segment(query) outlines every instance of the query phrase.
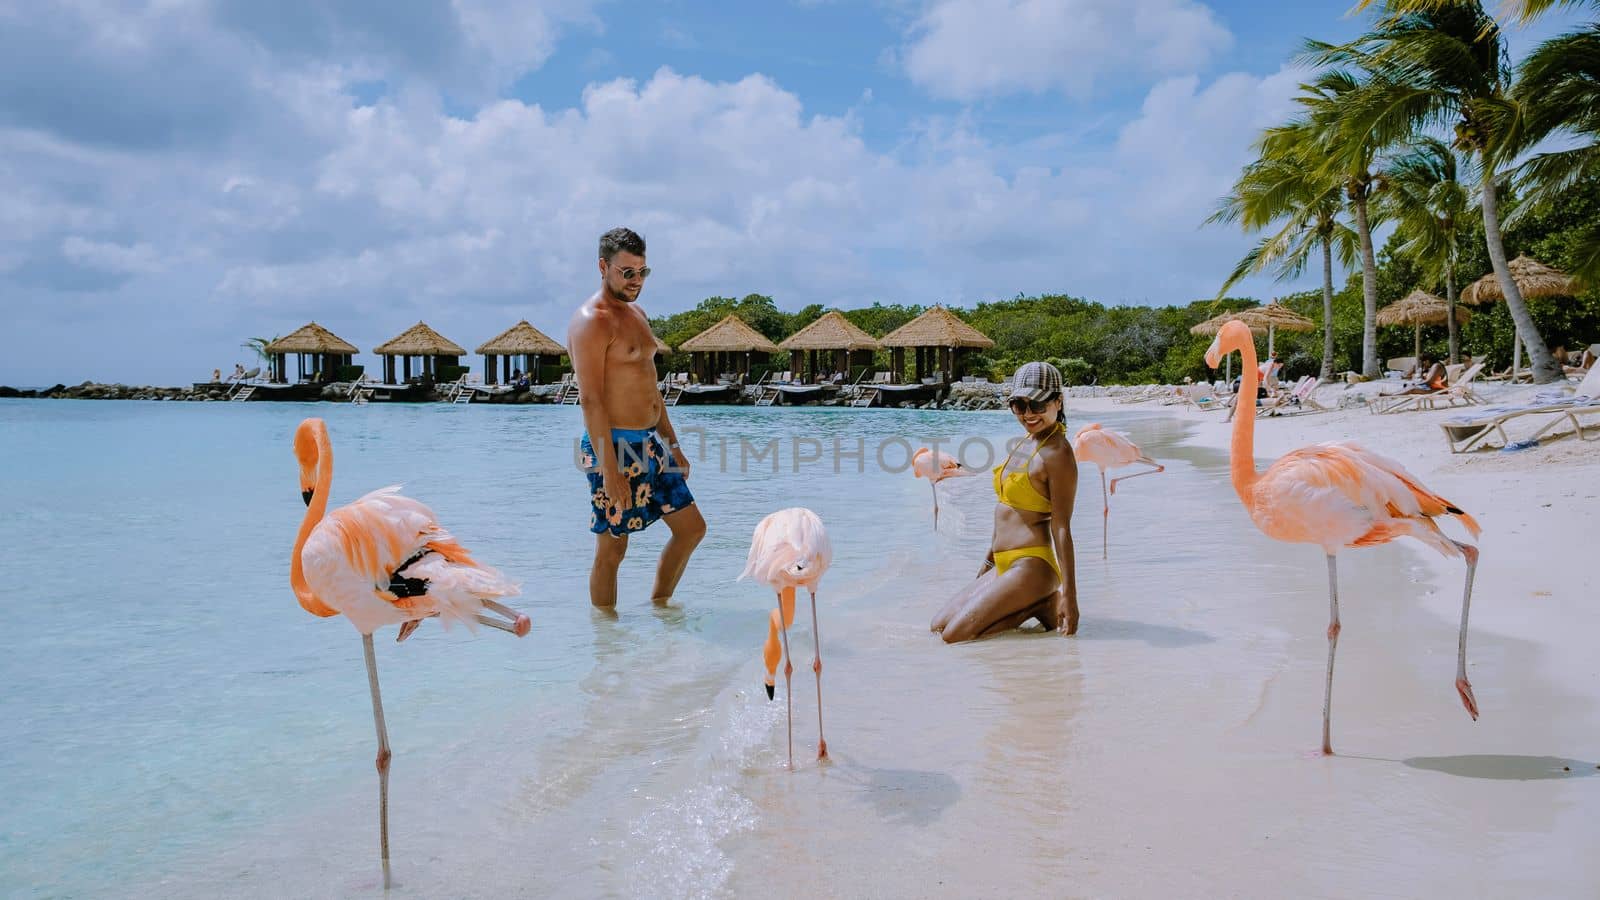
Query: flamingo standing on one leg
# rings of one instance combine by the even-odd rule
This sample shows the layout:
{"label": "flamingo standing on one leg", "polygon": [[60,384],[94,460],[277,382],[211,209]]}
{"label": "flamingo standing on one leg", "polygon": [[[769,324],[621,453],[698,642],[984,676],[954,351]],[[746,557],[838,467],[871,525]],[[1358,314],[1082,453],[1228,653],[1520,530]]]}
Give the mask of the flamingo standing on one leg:
{"label": "flamingo standing on one leg", "polygon": [[976,470],[965,467],[955,458],[941,452],[923,446],[914,453],[911,461],[914,477],[928,478],[933,494],[933,523],[936,530],[938,522],[938,510],[937,483],[947,478],[977,475]]}
{"label": "flamingo standing on one leg", "polygon": [[[333,458],[325,423],[319,418],[307,418],[298,425],[292,446],[300,466],[300,483],[307,510],[294,544],[290,574],[291,586],[302,607],[317,616],[345,615],[362,635],[379,747],[377,765],[380,781],[380,846],[385,888],[390,886],[387,816],[387,778],[391,754],[381,705],[372,631],[389,624],[400,624],[399,640],[404,640],[426,617],[439,616],[443,622],[458,621],[471,628],[480,623],[524,637],[529,631],[529,619],[494,599],[520,594],[518,586],[494,569],[477,563],[437,522],[429,507],[399,494],[399,486],[386,487],[327,513]],[[482,615],[484,609],[503,617],[506,621]]]}
{"label": "flamingo standing on one leg", "polygon": [[[1443,533],[1434,519],[1445,514],[1456,516],[1474,537],[1481,531],[1474,519],[1449,501],[1431,492],[1395,461],[1348,442],[1326,442],[1289,452],[1263,472],[1255,471],[1253,459],[1254,403],[1244,403],[1233,425],[1231,456],[1232,483],[1253,522],[1264,534],[1277,540],[1318,544],[1327,556],[1330,598],[1329,644],[1323,720],[1323,754],[1331,754],[1330,728],[1331,694],[1335,652],[1340,626],[1337,595],[1336,554],[1340,548],[1381,544],[1402,536],[1413,537],[1447,557],[1464,556],[1467,566],[1459,633],[1456,689],[1467,712],[1476,720],[1479,711],[1466,672],[1466,638],[1472,585],[1479,553],[1475,546],[1452,540]],[[1253,341],[1247,326],[1237,321],[1225,324],[1206,353],[1206,364],[1214,369],[1224,354],[1238,349],[1243,355],[1241,398],[1255,397],[1259,377]]]}
{"label": "flamingo standing on one leg", "polygon": [[775,696],[775,679],[779,658],[783,657],[788,711],[789,768],[793,769],[792,665],[786,629],[793,623],[796,587],[805,586],[811,599],[815,653],[813,668],[817,680],[819,732],[818,760],[827,758],[827,744],[823,735],[822,718],[820,639],[816,611],[816,588],[831,563],[831,542],[819,517],[809,509],[794,507],[775,512],[762,519],[755,529],[745,568],[737,580],[750,576],[772,587],[778,595],[778,607],[769,615],[769,633],[764,647],[765,687],[769,700]]}
{"label": "flamingo standing on one leg", "polygon": [[1102,480],[1103,500],[1103,559],[1107,557],[1109,504],[1106,476],[1107,469],[1139,464],[1152,467],[1145,471],[1112,479],[1109,483],[1109,494],[1114,495],[1117,483],[1123,480],[1163,472],[1165,468],[1149,457],[1123,433],[1103,429],[1099,423],[1091,423],[1080,429],[1073,441],[1074,454],[1077,460],[1090,462],[1099,468]]}

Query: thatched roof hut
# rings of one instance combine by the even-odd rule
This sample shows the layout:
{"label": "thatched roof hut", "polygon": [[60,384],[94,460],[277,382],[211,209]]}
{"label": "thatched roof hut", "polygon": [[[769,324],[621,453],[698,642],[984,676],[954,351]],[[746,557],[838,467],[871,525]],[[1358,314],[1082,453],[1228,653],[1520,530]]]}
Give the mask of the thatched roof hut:
{"label": "thatched roof hut", "polygon": [[[385,383],[398,383],[395,376],[400,373],[408,383],[412,378],[412,357],[419,358],[419,374],[428,380],[435,380],[442,366],[459,366],[459,360],[466,352],[463,348],[444,337],[423,322],[420,321],[399,335],[375,348],[374,353],[384,357]],[[401,360],[403,372],[396,372],[396,359]]]}
{"label": "thatched roof hut", "polygon": [[356,347],[313,321],[287,335],[269,343],[264,349],[271,359],[272,375],[269,381],[287,382],[286,356],[291,353],[297,355],[298,381],[325,382],[335,380],[341,367],[352,365],[353,355],[359,352]]}
{"label": "thatched roof hut", "polygon": [[[1225,312],[1195,325],[1190,328],[1190,333],[1199,336],[1214,336],[1224,324],[1235,319],[1238,314],[1231,312]],[[1265,334],[1267,330],[1266,325],[1245,322],[1254,334]]]}
{"label": "thatched roof hut", "polygon": [[[1420,328],[1426,324],[1443,324],[1449,321],[1450,306],[1445,299],[1418,289],[1401,300],[1384,307],[1377,312],[1376,323],[1381,326],[1410,325],[1415,329],[1414,357],[1420,360]],[[1465,324],[1470,318],[1470,311],[1458,305],[1455,309],[1458,324]]]}
{"label": "thatched roof hut", "polygon": [[566,349],[524,319],[479,346],[475,352],[484,356],[485,365],[484,378],[486,384],[513,383],[513,360],[519,356],[522,360],[514,368],[526,374],[531,384],[540,384],[540,368],[546,359],[556,363],[567,354]]}
{"label": "thatched roof hut", "polygon": [[964,357],[974,350],[989,349],[995,346],[993,341],[941,305],[936,305],[916,318],[885,335],[880,341],[883,346],[891,349],[891,364],[894,378],[898,381],[904,374],[904,349],[915,349],[915,378],[919,380],[929,377],[955,380],[960,377]]}
{"label": "thatched roof hut", "polygon": [[766,363],[771,354],[778,352],[778,346],[751,327],[735,314],[730,314],[715,324],[680,344],[678,351],[691,353],[691,366],[702,383],[710,383],[725,375],[737,375],[742,379],[749,374],[752,363]]}
{"label": "thatched roof hut", "polygon": [[[1524,299],[1552,296],[1573,296],[1576,292],[1576,287],[1570,277],[1559,270],[1539,262],[1525,255],[1520,255],[1507,264],[1512,279]],[[1504,293],[1496,275],[1492,271],[1465,288],[1460,295],[1461,302],[1474,305],[1504,300]]]}
{"label": "thatched roof hut", "polygon": [[1275,334],[1277,330],[1306,332],[1315,330],[1317,326],[1315,322],[1274,301],[1268,305],[1244,309],[1236,313],[1234,317],[1248,325],[1254,330],[1258,326],[1265,326],[1268,336],[1268,353],[1273,352]]}
{"label": "thatched roof hut", "polygon": [[[1578,290],[1572,279],[1564,273],[1524,255],[1511,259],[1507,265],[1512,280],[1524,299],[1555,296],[1573,296]],[[1492,271],[1462,290],[1461,302],[1475,305],[1504,300],[1504,293],[1496,275]],[[1521,366],[1522,343],[1520,334],[1513,330],[1513,345],[1512,379],[1516,379]]]}
{"label": "thatched roof hut", "polygon": [[881,343],[838,311],[830,311],[779,343],[779,349],[789,351],[791,370],[802,371],[804,361],[809,363],[810,380],[814,380],[820,375],[819,354],[831,354],[834,371],[848,375],[853,366],[871,366],[872,354],[881,348]]}

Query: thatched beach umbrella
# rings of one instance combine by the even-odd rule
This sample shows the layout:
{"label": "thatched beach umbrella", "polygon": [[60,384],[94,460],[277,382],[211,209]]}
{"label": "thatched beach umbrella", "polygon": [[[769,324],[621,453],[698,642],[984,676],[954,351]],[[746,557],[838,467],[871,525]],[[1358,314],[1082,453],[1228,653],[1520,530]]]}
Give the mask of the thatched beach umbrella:
{"label": "thatched beach umbrella", "polygon": [[[1443,324],[1449,321],[1450,308],[1447,300],[1418,289],[1402,299],[1379,310],[1376,317],[1376,323],[1381,326],[1412,325],[1415,330],[1414,357],[1420,361],[1420,332],[1423,325]],[[1470,318],[1470,312],[1459,305],[1456,309],[1457,324],[1465,324]]]}
{"label": "thatched beach umbrella", "polygon": [[673,352],[671,347],[658,336],[653,335],[656,352],[659,355],[664,356]]}
{"label": "thatched beach umbrella", "polygon": [[408,382],[412,375],[411,357],[419,357],[420,367],[430,380],[434,379],[441,365],[459,365],[459,358],[467,353],[463,348],[444,337],[420,320],[416,325],[374,349],[375,353],[384,357],[385,383],[396,383],[396,356],[402,360],[404,377]]}
{"label": "thatched beach umbrella", "polygon": [[713,383],[719,373],[735,372],[746,377],[750,370],[753,356],[760,354],[759,362],[765,362],[769,354],[778,352],[777,345],[747,324],[735,314],[729,314],[720,321],[682,343],[677,349],[691,353],[692,365],[703,383]]}
{"label": "thatched beach umbrella", "polygon": [[848,373],[852,365],[871,365],[871,355],[881,347],[880,342],[837,311],[830,311],[779,343],[779,349],[789,351],[791,358],[791,369],[801,370],[801,361],[809,352],[809,373],[814,378],[818,373],[818,354],[831,351],[835,370]]}
{"label": "thatched beach umbrella", "polygon": [[940,305],[935,305],[921,315],[884,336],[879,343],[891,349],[893,377],[898,384],[904,369],[904,348],[915,348],[916,379],[920,380],[937,368],[953,380],[960,378],[959,368],[964,353],[977,349],[989,349],[995,346],[994,341]]}
{"label": "thatched beach umbrella", "polygon": [[1273,353],[1275,332],[1279,330],[1304,332],[1313,331],[1318,327],[1315,322],[1273,301],[1270,305],[1250,308],[1240,311],[1234,316],[1254,329],[1258,325],[1265,327],[1268,335],[1268,354]]}
{"label": "thatched beach umbrella", "polygon": [[[1214,336],[1224,324],[1237,318],[1237,313],[1225,312],[1195,325],[1191,327],[1190,333],[1200,336]],[[1231,384],[1231,365],[1232,353],[1225,356],[1225,381]],[[1245,322],[1253,333],[1259,334],[1268,332],[1267,326]]]}
{"label": "thatched beach umbrella", "polygon": [[513,357],[523,356],[521,369],[533,384],[540,384],[539,371],[542,360],[547,357],[558,362],[566,353],[565,348],[526,321],[521,321],[478,347],[475,352],[485,357],[485,384],[497,384],[496,358],[500,358],[504,382],[512,383]]}
{"label": "thatched beach umbrella", "polygon": [[[1564,273],[1521,254],[1507,264],[1512,279],[1524,299],[1553,296],[1573,296],[1577,290],[1572,279]],[[1473,305],[1505,300],[1504,293],[1495,274],[1491,271],[1467,287],[1461,294],[1461,302]],[[1521,336],[1514,331],[1512,375],[1514,379],[1520,367]]]}
{"label": "thatched beach umbrella", "polygon": [[287,382],[285,369],[286,355],[292,353],[297,355],[300,381],[307,380],[306,358],[311,357],[318,382],[333,381],[339,367],[351,365],[354,354],[359,352],[355,346],[340,338],[324,327],[313,321],[289,334],[266,345],[264,349],[272,362],[272,381]]}

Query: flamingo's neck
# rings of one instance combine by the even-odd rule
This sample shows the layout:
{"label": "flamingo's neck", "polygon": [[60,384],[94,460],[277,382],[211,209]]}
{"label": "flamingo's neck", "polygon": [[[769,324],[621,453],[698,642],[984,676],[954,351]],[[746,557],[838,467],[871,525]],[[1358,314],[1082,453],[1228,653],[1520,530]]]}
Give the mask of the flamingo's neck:
{"label": "flamingo's neck", "polygon": [[310,534],[325,515],[332,478],[332,459],[331,444],[324,429],[318,429],[315,435],[318,455],[317,460],[317,477],[311,502],[308,506],[297,535],[292,554],[290,579],[292,589],[303,608],[316,615],[325,617],[334,615],[338,613],[319,600],[304,579],[302,551]]}
{"label": "flamingo's neck", "polygon": [[1240,390],[1235,396],[1233,429],[1230,464],[1232,483],[1241,500],[1249,508],[1253,486],[1258,478],[1253,455],[1253,435],[1256,412],[1256,400],[1260,379],[1253,340],[1247,339],[1240,348],[1242,366]]}

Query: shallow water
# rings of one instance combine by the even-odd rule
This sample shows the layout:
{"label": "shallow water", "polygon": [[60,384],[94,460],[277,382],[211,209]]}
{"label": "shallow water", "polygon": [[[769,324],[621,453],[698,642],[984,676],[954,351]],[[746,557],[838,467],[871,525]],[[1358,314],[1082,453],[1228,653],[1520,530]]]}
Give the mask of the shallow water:
{"label": "shallow water", "polygon": [[[1537,649],[1492,637],[1475,641],[1473,678],[1489,725],[1470,722],[1453,699],[1454,627],[1403,599],[1429,589],[1410,549],[1384,546],[1350,559],[1341,573],[1345,609],[1334,735],[1344,757],[1318,758],[1326,571],[1315,548],[1277,546],[1250,531],[1217,455],[1177,446],[1181,425],[1161,418],[1110,415],[1169,470],[1127,483],[1112,501],[1110,561],[1099,560],[1099,474],[1085,467],[1075,521],[1084,622],[1077,640],[1028,632],[947,648],[926,627],[942,600],[976,570],[987,541],[993,498],[986,477],[944,482],[937,533],[926,483],[878,465],[903,466],[906,444],[1011,436],[1009,414],[830,409],[675,408],[674,422],[714,436],[690,479],[710,527],[669,610],[646,600],[664,526],[635,538],[622,570],[619,615],[601,616],[587,604],[587,488],[571,457],[581,421],[573,408],[0,401],[0,537],[13,583],[0,697],[0,886],[20,896],[378,896],[373,725],[358,635],[345,621],[305,615],[287,589],[288,554],[302,513],[289,435],[306,414],[327,418],[336,456],[334,504],[395,481],[429,504],[476,556],[521,580],[534,631],[524,640],[425,625],[403,645],[379,631],[377,650],[394,763],[389,788],[396,891],[409,896],[1088,895],[1415,893],[1536,886],[1557,896],[1596,877],[1564,823],[1595,814],[1600,778],[1580,778],[1595,712],[1573,700],[1564,721],[1519,712],[1495,687],[1495,670],[1527,664]],[[759,656],[771,594],[736,578],[760,516],[789,504],[814,508],[831,530],[836,558],[819,594],[829,765],[818,766],[810,613],[802,602],[793,637],[796,772],[784,771],[784,703],[762,692]],[[1505,853],[1564,859],[1534,880]],[[833,440],[868,453],[834,468]],[[1580,763],[1576,772],[1545,778],[1553,759]],[[777,458],[743,456],[776,437]]]}

